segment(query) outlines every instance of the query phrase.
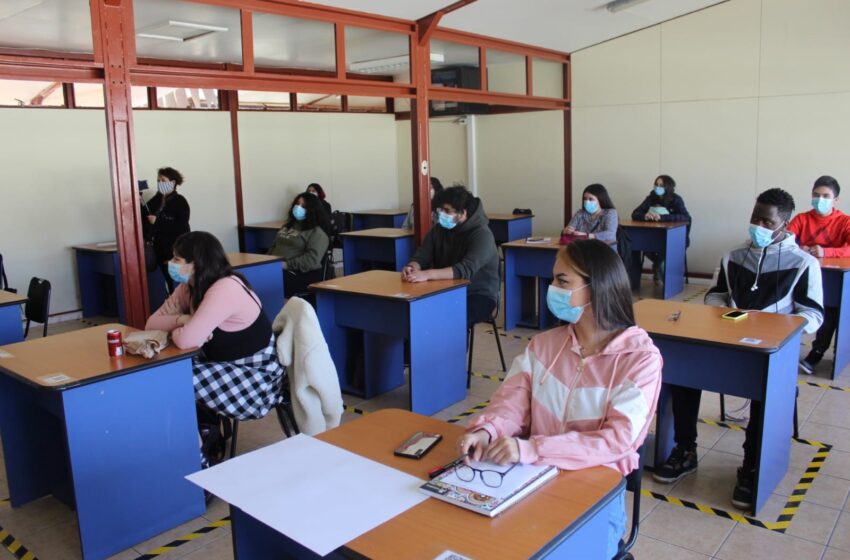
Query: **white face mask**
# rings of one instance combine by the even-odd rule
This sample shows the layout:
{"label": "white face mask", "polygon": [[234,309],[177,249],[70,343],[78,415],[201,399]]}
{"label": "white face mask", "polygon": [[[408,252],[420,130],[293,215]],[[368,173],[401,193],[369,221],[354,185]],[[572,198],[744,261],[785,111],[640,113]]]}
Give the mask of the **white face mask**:
{"label": "white face mask", "polygon": [[157,189],[161,194],[166,195],[170,193],[174,190],[175,186],[173,181],[157,181]]}

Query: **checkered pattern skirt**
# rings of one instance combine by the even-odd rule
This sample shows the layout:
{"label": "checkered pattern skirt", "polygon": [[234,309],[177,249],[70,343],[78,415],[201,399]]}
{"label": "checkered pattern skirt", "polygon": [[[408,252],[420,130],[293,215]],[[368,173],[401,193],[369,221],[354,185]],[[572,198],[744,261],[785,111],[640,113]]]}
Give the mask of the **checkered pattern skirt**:
{"label": "checkered pattern skirt", "polygon": [[208,408],[228,417],[241,420],[262,418],[274,407],[281,403],[281,384],[286,382],[284,369],[279,362],[276,353],[275,338],[273,334],[268,345],[263,349],[250,356],[232,361],[220,362],[202,361],[196,356],[193,361],[193,378],[196,399]]}

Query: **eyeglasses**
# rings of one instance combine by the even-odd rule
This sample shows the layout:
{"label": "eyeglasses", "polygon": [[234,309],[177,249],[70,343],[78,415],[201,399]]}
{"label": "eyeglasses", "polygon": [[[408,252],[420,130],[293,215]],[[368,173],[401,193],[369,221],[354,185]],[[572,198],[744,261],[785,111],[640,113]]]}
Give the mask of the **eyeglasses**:
{"label": "eyeglasses", "polygon": [[485,485],[492,488],[499,488],[503,483],[504,478],[507,473],[517,465],[514,462],[508,469],[503,472],[495,470],[485,469],[479,469],[463,464],[457,467],[455,471],[456,476],[462,481],[467,482],[471,482],[475,477],[476,473],[478,474]]}

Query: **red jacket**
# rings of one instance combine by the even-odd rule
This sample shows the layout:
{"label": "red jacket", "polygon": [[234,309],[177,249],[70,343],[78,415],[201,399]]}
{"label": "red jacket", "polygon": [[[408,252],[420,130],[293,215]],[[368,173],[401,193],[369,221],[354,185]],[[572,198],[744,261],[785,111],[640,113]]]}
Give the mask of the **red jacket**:
{"label": "red jacket", "polygon": [[825,216],[820,215],[814,210],[798,214],[793,218],[788,227],[788,231],[794,233],[800,246],[811,246],[818,245],[824,248],[824,257],[850,257],[850,217],[836,208],[829,215]]}

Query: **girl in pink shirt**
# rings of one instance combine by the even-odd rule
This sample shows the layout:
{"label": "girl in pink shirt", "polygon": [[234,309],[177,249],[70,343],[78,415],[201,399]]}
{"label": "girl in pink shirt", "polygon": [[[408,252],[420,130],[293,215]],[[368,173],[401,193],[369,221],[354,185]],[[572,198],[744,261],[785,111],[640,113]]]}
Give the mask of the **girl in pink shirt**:
{"label": "girl in pink shirt", "polygon": [[[534,336],[524,353],[516,358],[505,380],[484,411],[472,420],[460,444],[461,450],[474,460],[488,460],[499,464],[518,463],[551,464],[568,471],[602,465],[626,475],[639,466],[637,450],[643,442],[655,410],[661,383],[662,357],[646,332],[635,325],[629,281],[619,256],[598,240],[578,240],[559,251],[553,271],[553,281],[547,293],[547,305],[554,315],[568,324]],[[625,528],[625,508],[622,493],[619,507],[609,523],[608,557],[614,557]]]}

